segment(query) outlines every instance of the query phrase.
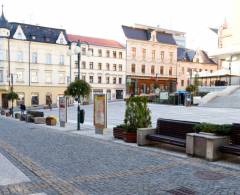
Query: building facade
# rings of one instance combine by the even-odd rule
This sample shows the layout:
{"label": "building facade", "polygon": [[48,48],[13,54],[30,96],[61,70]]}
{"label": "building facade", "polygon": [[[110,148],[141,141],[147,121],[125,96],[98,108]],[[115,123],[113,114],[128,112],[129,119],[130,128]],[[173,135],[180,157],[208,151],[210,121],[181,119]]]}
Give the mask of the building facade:
{"label": "building facade", "polygon": [[78,74],[78,61],[77,56],[74,51],[79,40],[81,49],[80,50],[81,54],[80,67],[80,79],[87,81],[91,85],[92,91],[90,97],[90,101],[92,101],[94,94],[107,94],[108,100],[113,100],[122,99],[125,97],[126,89],[126,56],[125,47],[117,41],[98,38],[89,37],[69,34],[68,38],[71,43],[71,49],[72,53],[71,60],[71,81],[73,81],[77,78]]}
{"label": "building facade", "polygon": [[[202,50],[194,50],[183,48],[178,48],[177,52],[178,54],[177,76],[178,79],[177,84],[177,89],[180,90],[185,90],[188,85],[193,84],[193,80],[196,73],[200,76],[202,75],[200,74],[210,74],[217,70],[218,66],[213,60],[209,58],[206,52]],[[215,80],[213,79],[209,79],[203,78],[205,79],[199,78],[200,85],[206,86],[204,85],[214,85]]]}
{"label": "building facade", "polygon": [[170,31],[158,28],[141,25],[135,25],[134,27],[128,26],[122,26],[123,31],[127,40],[126,42],[127,48],[126,47],[127,57],[127,95],[155,94],[155,89],[158,88],[162,91],[173,92],[176,90],[177,80],[177,45],[175,40],[173,36],[179,33],[176,31]]}
{"label": "building facade", "polygon": [[63,95],[67,85],[67,78],[69,75],[69,58],[66,52],[68,48],[68,42],[65,30],[27,24],[22,23],[8,22],[2,13],[0,20],[0,108],[7,108],[10,106],[7,98],[7,94],[11,89],[18,94],[19,98],[16,102],[18,104],[23,103],[27,106],[43,106],[49,104],[49,102],[56,105],[59,96]]}

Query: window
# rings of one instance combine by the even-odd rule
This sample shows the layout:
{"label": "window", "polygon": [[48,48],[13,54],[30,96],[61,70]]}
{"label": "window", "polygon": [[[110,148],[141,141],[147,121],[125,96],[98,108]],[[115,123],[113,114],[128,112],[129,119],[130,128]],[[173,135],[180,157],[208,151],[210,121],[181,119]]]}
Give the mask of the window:
{"label": "window", "polygon": [[184,67],[182,67],[182,68],[182,72],[181,70],[182,74],[183,76],[185,72]]}
{"label": "window", "polygon": [[102,50],[100,49],[98,49],[98,56],[101,57],[102,57]]}
{"label": "window", "polygon": [[164,61],[164,51],[161,51],[160,57],[162,62]]}
{"label": "window", "polygon": [[37,52],[33,52],[32,55],[32,63],[36,64],[37,62]]}
{"label": "window", "polygon": [[106,65],[106,69],[109,70],[110,70],[110,64],[108,62]]}
{"label": "window", "polygon": [[213,70],[210,70],[210,73],[213,73]]}
{"label": "window", "polygon": [[117,64],[113,64],[113,70],[116,71],[117,70],[116,65]]}
{"label": "window", "polygon": [[0,82],[3,82],[3,70],[0,70]]}
{"label": "window", "polygon": [[82,75],[82,80],[86,81],[86,76],[84,75]]}
{"label": "window", "polygon": [[48,83],[52,83],[52,72],[48,71],[46,72],[45,73],[45,82]]}
{"label": "window", "polygon": [[172,75],[172,67],[170,67],[169,70],[169,75]]}
{"label": "window", "polygon": [[199,69],[199,72],[202,72],[202,69]]}
{"label": "window", "polygon": [[122,59],[122,52],[119,52],[119,58]]}
{"label": "window", "polygon": [[123,65],[119,64],[119,71],[122,71],[122,66]]}
{"label": "window", "polygon": [[108,49],[106,52],[106,57],[110,57],[110,51]]}
{"label": "window", "polygon": [[163,75],[164,73],[164,66],[160,66],[160,74]]}
{"label": "window", "polygon": [[98,76],[98,83],[101,84],[102,82],[102,77],[100,76]]}
{"label": "window", "polygon": [[65,82],[65,72],[59,72],[59,82],[60,84],[64,84]]}
{"label": "window", "polygon": [[113,58],[117,58],[117,52],[115,51],[113,51]]}
{"label": "window", "polygon": [[133,64],[132,63],[131,68],[132,73],[135,73],[135,64]]}
{"label": "window", "polygon": [[38,73],[35,69],[34,71],[31,71],[31,82],[33,83],[37,83],[38,81]]}
{"label": "window", "polygon": [[120,76],[119,80],[119,84],[122,84],[122,78]]}
{"label": "window", "polygon": [[102,63],[98,63],[98,70],[102,70]]}
{"label": "window", "polygon": [[142,51],[142,56],[144,60],[146,57],[146,49],[143,48]]}
{"label": "window", "polygon": [[24,79],[23,75],[24,71],[22,70],[17,70],[16,73],[16,81],[19,82],[23,82],[23,77]]}
{"label": "window", "polygon": [[183,88],[184,84],[184,80],[181,80],[181,85]]}
{"label": "window", "polygon": [[16,94],[18,94],[18,99],[16,100],[17,106],[20,106],[20,104],[24,104],[25,100],[25,96],[24,93],[20,93],[22,92]]}
{"label": "window", "polygon": [[151,74],[155,74],[155,68],[153,64],[151,67]]}
{"label": "window", "polygon": [[4,50],[0,50],[0,60],[4,60]]}
{"label": "window", "polygon": [[23,52],[21,51],[17,51],[16,56],[16,61],[21,62],[23,61]]}
{"label": "window", "polygon": [[60,65],[64,65],[64,55],[60,55],[60,59],[59,63]]}
{"label": "window", "polygon": [[89,76],[89,82],[92,83],[93,83],[93,80],[94,82],[93,76]]}
{"label": "window", "polygon": [[37,93],[32,93],[31,96],[31,104],[32,106],[36,106],[39,105],[39,94]]}
{"label": "window", "polygon": [[89,64],[89,68],[92,69],[93,69],[93,62],[90,62]]}
{"label": "window", "polygon": [[144,72],[145,74],[145,65],[142,65],[142,70],[141,68],[143,74]]}
{"label": "window", "polygon": [[154,50],[152,50],[152,60],[155,60],[155,55],[156,51]]}
{"label": "window", "polygon": [[136,48],[134,47],[131,48],[132,56],[134,59],[136,56]]}
{"label": "window", "polygon": [[86,55],[86,48],[82,48],[82,53],[80,54],[85,55]]}
{"label": "window", "polygon": [[169,53],[170,59],[170,63],[174,62],[173,61],[173,52],[171,52]]}
{"label": "window", "polygon": [[49,54],[46,54],[46,64],[51,64],[51,54],[47,53]]}
{"label": "window", "polygon": [[109,84],[110,82],[110,78],[108,77],[106,77],[106,83]]}
{"label": "window", "polygon": [[52,104],[52,94],[48,92],[45,97],[46,105],[48,105]]}
{"label": "window", "polygon": [[113,77],[113,84],[116,84],[116,77]]}
{"label": "window", "polygon": [[88,50],[90,56],[93,56],[94,52],[94,50],[90,48]]}
{"label": "window", "polygon": [[81,64],[82,68],[82,69],[86,69],[86,62],[84,61],[82,61],[82,66]]}

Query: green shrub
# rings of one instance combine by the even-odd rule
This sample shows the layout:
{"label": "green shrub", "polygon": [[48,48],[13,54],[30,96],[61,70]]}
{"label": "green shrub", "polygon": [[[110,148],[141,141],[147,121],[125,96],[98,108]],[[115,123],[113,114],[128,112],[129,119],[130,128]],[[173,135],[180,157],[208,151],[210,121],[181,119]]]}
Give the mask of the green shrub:
{"label": "green shrub", "polygon": [[213,133],[217,135],[228,135],[230,134],[232,125],[230,125],[226,124],[222,125],[207,123],[201,123],[199,124],[198,124],[194,126],[194,130],[197,132],[202,132]]}
{"label": "green shrub", "polygon": [[127,131],[136,131],[138,127],[139,128],[143,128],[150,127],[151,125],[151,117],[149,108],[147,106],[147,98],[145,97],[138,96],[136,97],[130,97],[126,102],[126,106],[124,122]]}

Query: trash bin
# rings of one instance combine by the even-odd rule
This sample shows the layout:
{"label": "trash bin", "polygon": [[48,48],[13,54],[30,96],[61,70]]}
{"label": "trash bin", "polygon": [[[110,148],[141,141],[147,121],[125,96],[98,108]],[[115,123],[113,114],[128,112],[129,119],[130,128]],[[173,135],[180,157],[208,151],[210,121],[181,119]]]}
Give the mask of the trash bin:
{"label": "trash bin", "polygon": [[80,112],[80,123],[84,123],[85,115],[85,110],[81,109]]}

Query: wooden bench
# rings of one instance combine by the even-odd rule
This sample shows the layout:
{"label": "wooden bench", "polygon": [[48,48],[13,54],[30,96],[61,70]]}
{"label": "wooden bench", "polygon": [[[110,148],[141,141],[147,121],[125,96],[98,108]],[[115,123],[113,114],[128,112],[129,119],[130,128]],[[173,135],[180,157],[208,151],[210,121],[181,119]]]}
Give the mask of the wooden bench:
{"label": "wooden bench", "polygon": [[151,141],[160,142],[164,143],[178,146],[182,147],[186,147],[186,137],[187,133],[191,133],[195,132],[194,127],[197,123],[198,124],[197,122],[185,121],[176,120],[166,119],[158,119],[157,123],[157,127],[155,132],[150,134],[146,135],[146,139]]}
{"label": "wooden bench", "polygon": [[233,124],[230,136],[230,143],[227,145],[220,146],[219,149],[221,152],[230,154],[239,155],[240,155],[240,124]]}

